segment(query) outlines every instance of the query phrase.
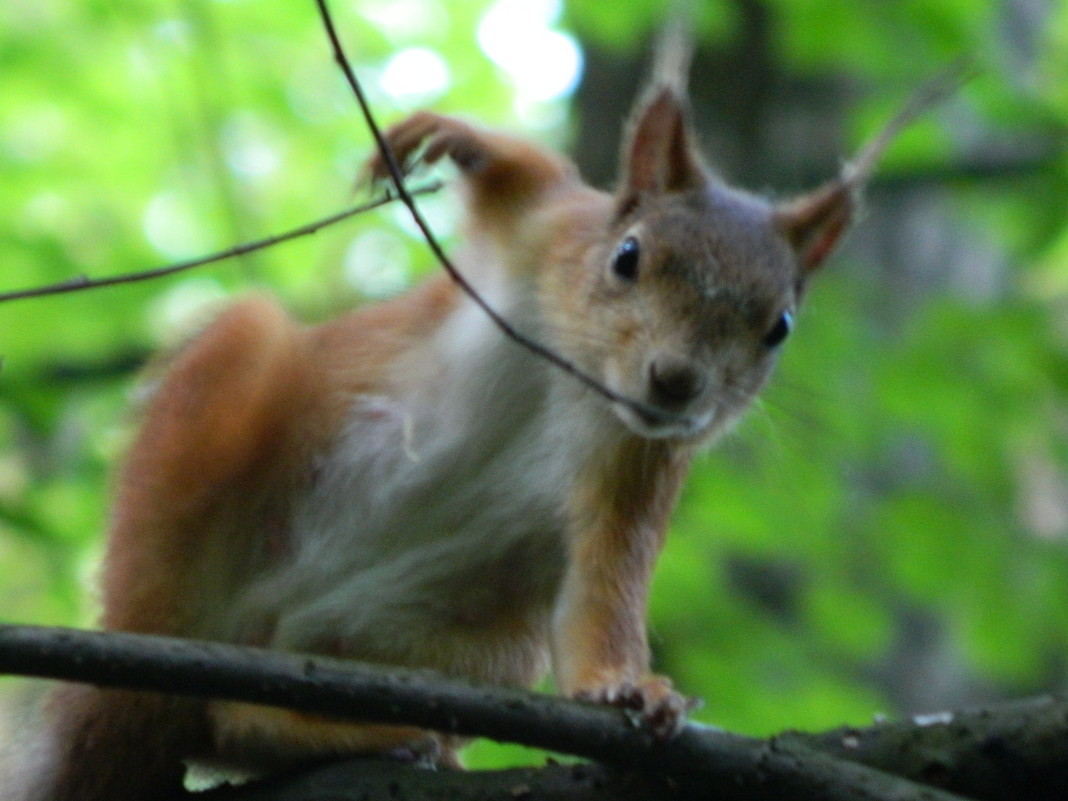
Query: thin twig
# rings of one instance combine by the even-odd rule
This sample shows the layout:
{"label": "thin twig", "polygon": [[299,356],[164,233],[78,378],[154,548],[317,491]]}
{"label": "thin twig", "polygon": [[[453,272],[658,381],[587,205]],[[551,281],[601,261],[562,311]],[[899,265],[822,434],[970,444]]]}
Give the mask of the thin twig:
{"label": "thin twig", "polygon": [[616,392],[560,354],[518,330],[488,303],[455,266],[443,249],[406,186],[403,172],[390,145],[376,121],[361,85],[345,53],[325,0],[316,0],[324,27],[332,47],[334,57],[359,105],[361,112],[381,154],[399,199],[408,209],[414,222],[423,235],[429,248],[452,279],[507,337],[552,364],[610,401],[626,406],[645,418],[661,421],[675,419],[675,415]]}
{"label": "thin twig", "polygon": [[[240,244],[219,252],[189,260],[170,264],[157,268],[101,278],[77,277],[49,285],[0,293],[0,302],[63,294],[78,291],[109,286],[134,283],[158,278],[261,250],[279,244],[316,233],[321,229],[395,201],[399,198],[389,191],[381,197],[279,234]],[[410,195],[419,195],[437,191],[441,184],[436,182],[407,191]]]}

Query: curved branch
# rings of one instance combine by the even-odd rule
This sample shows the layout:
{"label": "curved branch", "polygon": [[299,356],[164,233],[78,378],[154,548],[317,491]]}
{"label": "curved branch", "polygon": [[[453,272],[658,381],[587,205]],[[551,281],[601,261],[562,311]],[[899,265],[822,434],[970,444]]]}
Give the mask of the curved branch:
{"label": "curved branch", "polygon": [[[350,208],[279,234],[240,244],[216,253],[147,270],[94,279],[83,275],[48,285],[0,293],[0,303],[17,300],[56,295],[109,286],[134,283],[158,278],[265,249],[281,243],[317,233],[321,229],[395,201],[398,197],[389,191],[379,198]],[[440,187],[439,182],[409,190],[409,194],[418,195],[437,191]]]}
{"label": "curved branch", "polygon": [[332,49],[333,56],[352,92],[386,166],[393,186],[400,200],[407,208],[414,223],[421,232],[429,248],[442,267],[463,293],[475,303],[504,335],[528,351],[545,360],[609,401],[628,407],[647,419],[670,420],[676,418],[675,414],[618,392],[559,353],[519,330],[493,307],[475,288],[456,267],[441,245],[406,186],[403,171],[374,116],[362,87],[345,53],[326,0],[316,0],[321,20]]}

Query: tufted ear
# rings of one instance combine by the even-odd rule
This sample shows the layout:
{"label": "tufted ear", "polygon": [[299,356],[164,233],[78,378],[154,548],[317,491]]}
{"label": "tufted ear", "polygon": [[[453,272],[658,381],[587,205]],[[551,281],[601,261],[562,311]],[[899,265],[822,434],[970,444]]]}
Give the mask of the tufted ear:
{"label": "tufted ear", "polygon": [[705,182],[705,173],[695,146],[693,133],[686,104],[676,89],[665,85],[656,89],[645,102],[639,105],[631,121],[623,149],[622,182],[618,192],[618,202],[621,215],[631,210],[645,197],[700,188]]}
{"label": "tufted ear", "polygon": [[815,270],[824,262],[853,222],[857,213],[861,184],[854,185],[843,177],[825,184],[810,193],[778,207],[775,216],[776,224],[794,250],[805,274]]}

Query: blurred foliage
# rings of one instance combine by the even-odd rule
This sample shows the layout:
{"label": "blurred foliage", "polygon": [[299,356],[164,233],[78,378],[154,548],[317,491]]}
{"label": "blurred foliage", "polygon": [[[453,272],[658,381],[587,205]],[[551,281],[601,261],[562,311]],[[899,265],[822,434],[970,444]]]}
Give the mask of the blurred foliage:
{"label": "blurred foliage", "polygon": [[[817,284],[771,390],[738,431],[700,461],[685,492],[654,587],[651,630],[659,666],[707,704],[699,717],[750,733],[871,721],[872,715],[1063,688],[1068,634],[1068,333],[1061,319],[1068,291],[1067,158],[1049,150],[1068,126],[1068,6],[1040,0],[822,3],[814,0],[712,0],[699,4],[697,29],[708,48],[733,41],[745,13],[759,6],[773,21],[773,55],[787,73],[844,77],[861,87],[844,131],[847,149],[886,121],[909,88],[964,51],[985,71],[955,99],[911,130],[887,158],[890,177],[966,162],[978,169],[938,189],[937,224],[961,230],[977,272],[910,279],[905,241],[901,276],[875,270],[848,246]],[[331,60],[312,4],[269,0],[7,0],[0,8],[0,290],[142,269],[285,229],[347,205],[369,140]],[[106,520],[108,473],[127,441],[137,368],[150,352],[181,342],[226,296],[267,286],[307,320],[398,289],[434,266],[401,213],[389,208],[267,252],[158,282],[0,305],[0,619],[20,622],[91,623],[87,587]],[[543,0],[361,0],[334,4],[341,29],[384,121],[424,104],[519,129],[558,146],[570,131],[565,85],[546,91],[502,56],[490,60],[488,17],[542,36],[566,61],[569,30],[583,43],[625,53],[643,49],[668,3],[634,0],[623,14],[613,4]],[[1047,154],[1019,175],[987,168],[991,158]],[[452,201],[445,193],[425,203],[438,228],[450,234]],[[479,744],[476,763],[513,758]]]}

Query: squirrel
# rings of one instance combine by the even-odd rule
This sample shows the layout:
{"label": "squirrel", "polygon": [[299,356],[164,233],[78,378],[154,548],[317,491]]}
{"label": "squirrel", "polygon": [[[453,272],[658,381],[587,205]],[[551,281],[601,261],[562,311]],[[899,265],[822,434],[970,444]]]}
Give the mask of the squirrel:
{"label": "squirrel", "polygon": [[[808,194],[780,203],[728,186],[706,166],[696,145],[684,88],[658,79],[641,96],[626,127],[619,185],[612,194],[586,186],[570,161],[521,139],[436,113],[418,112],[386,131],[386,140],[406,170],[447,159],[457,167],[466,210],[465,247],[455,263],[492,307],[612,392],[613,401],[507,338],[451,280],[440,274],[391,299],[312,327],[296,324],[272,299],[257,295],[236,302],[172,358],[150,397],[119,478],[102,574],[103,628],[216,640],[417,668],[494,684],[529,687],[548,672],[565,696],[634,708],[655,732],[667,737],[684,721],[689,701],[651,669],[645,624],[647,591],[669,520],[693,454],[729,428],[765,386],[812,278],[856,216],[858,198],[876,152]],[[270,768],[334,755],[407,752],[454,765],[461,740],[415,728],[353,723],[245,703],[201,700],[61,684],[48,707],[53,731],[47,781],[35,799],[110,801],[172,797],[181,791],[185,759]],[[384,180],[387,162],[379,154],[369,161],[370,175]]]}

